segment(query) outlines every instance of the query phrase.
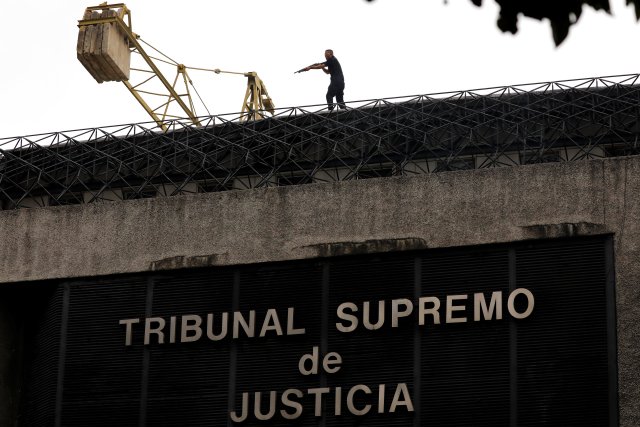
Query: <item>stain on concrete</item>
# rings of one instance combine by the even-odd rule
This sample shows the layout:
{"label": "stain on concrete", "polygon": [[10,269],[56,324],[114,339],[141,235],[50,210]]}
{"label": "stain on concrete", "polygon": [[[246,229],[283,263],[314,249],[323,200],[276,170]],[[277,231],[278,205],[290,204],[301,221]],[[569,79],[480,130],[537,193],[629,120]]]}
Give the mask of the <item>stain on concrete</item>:
{"label": "stain on concrete", "polygon": [[580,222],[576,223],[539,224],[521,227],[525,234],[526,238],[532,238],[536,239],[541,238],[558,238],[563,237],[586,236],[611,233],[611,231],[604,224],[584,222]]}
{"label": "stain on concrete", "polygon": [[327,257],[347,255],[364,254],[385,252],[424,249],[428,247],[427,243],[424,239],[418,238],[398,238],[396,239],[375,239],[358,242],[351,241],[326,243],[310,245],[303,247],[314,249],[317,253],[317,257]]}
{"label": "stain on concrete", "polygon": [[228,253],[224,253],[222,254],[201,255],[191,256],[177,256],[165,258],[160,260],[151,262],[150,267],[150,271],[167,270],[184,268],[205,267],[225,264]]}

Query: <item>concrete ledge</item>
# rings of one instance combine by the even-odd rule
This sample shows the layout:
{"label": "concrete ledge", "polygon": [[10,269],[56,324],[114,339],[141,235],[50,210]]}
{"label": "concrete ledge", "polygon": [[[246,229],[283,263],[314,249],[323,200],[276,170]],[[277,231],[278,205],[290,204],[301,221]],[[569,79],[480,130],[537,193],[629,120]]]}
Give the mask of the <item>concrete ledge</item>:
{"label": "concrete ledge", "polygon": [[625,176],[627,169],[639,169],[639,158],[623,158],[443,173],[410,177],[386,178],[348,182],[262,189],[60,207],[0,211],[0,283],[7,282],[129,273],[198,266],[227,265],[361,253],[480,244],[552,237],[612,233],[636,234],[635,223],[628,220],[639,215],[636,207],[623,200],[626,194],[636,194],[638,183],[634,180],[632,189]]}

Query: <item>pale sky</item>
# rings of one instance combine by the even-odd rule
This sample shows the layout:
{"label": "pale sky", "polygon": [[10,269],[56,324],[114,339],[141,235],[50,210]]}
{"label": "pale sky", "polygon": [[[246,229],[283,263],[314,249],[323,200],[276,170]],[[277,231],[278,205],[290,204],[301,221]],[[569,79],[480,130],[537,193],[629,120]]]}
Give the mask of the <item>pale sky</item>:
{"label": "pale sky", "polygon": [[[504,34],[496,26],[498,9],[493,0],[486,0],[480,9],[467,0],[377,0],[283,0],[130,0],[125,3],[132,12],[132,28],[142,39],[178,62],[190,67],[213,68],[239,72],[256,71],[264,82],[277,108],[323,104],[329,79],[320,69],[296,75],[292,72],[307,65],[324,60],[323,51],[331,47],[342,65],[346,79],[345,100],[350,101],[415,95],[558,80],[636,73],[640,71],[638,55],[633,48],[640,37],[640,27],[631,8],[622,0],[612,0],[613,16],[586,8],[578,24],[571,28],[569,36],[558,49],[554,46],[548,22],[521,18],[518,35]],[[0,106],[0,138],[147,121],[152,120],[120,82],[98,84],[76,58],[77,24],[86,7],[100,4],[85,1],[3,0],[3,23],[0,27],[0,79],[2,102]],[[245,93],[246,79],[242,76],[191,71],[190,76],[212,115],[239,112]],[[206,116],[206,111],[197,104],[196,112]],[[172,79],[176,69],[168,69],[165,73]]]}

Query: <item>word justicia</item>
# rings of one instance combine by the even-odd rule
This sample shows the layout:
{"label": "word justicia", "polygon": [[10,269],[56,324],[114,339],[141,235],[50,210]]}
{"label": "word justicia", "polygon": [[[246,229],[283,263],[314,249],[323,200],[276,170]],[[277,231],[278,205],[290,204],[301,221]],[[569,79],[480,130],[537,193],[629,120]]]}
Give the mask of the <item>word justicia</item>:
{"label": "word justicia", "polygon": [[[536,301],[532,293],[523,287],[511,291],[505,298],[502,291],[494,291],[488,296],[483,293],[447,295],[443,298],[432,296],[424,296],[416,299],[402,298],[389,300],[365,301],[359,305],[353,302],[346,302],[339,304],[335,312],[336,318],[335,327],[339,332],[350,333],[360,329],[376,330],[388,325],[393,328],[399,327],[400,320],[412,316],[420,326],[484,321],[489,320],[502,320],[505,312],[514,319],[524,319],[531,315]],[[188,315],[162,317],[158,316],[124,319],[118,322],[125,327],[124,345],[131,346],[135,337],[142,337],[144,345],[174,343],[186,343],[202,340],[219,341],[225,339],[252,338],[270,336],[304,335],[307,330],[296,323],[294,306],[283,309],[269,308],[263,315],[259,315],[255,310]],[[522,300],[516,307],[516,299]]]}
{"label": "word justicia", "polygon": [[242,393],[241,411],[230,411],[230,417],[233,422],[239,423],[245,421],[251,416],[260,421],[266,421],[278,416],[288,420],[298,419],[303,413],[305,407],[313,408],[314,416],[320,417],[324,414],[322,408],[336,416],[348,414],[362,416],[374,411],[380,414],[401,411],[414,412],[414,406],[406,383],[400,383],[393,387],[388,387],[384,383],[372,388],[366,385],[360,384],[349,388],[335,387],[310,388],[305,390],[293,389],[287,389],[278,396],[278,392],[274,391],[266,392]]}

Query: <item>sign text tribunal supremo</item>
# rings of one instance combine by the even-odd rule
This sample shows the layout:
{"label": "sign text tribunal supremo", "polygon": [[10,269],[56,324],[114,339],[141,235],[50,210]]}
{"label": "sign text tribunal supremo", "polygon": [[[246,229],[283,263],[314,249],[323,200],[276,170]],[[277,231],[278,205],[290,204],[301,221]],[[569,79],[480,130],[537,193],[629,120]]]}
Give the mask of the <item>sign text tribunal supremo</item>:
{"label": "sign text tribunal supremo", "polygon": [[[514,319],[524,319],[532,314],[535,303],[534,295],[527,289],[519,288],[510,292],[505,300],[502,291],[495,291],[488,296],[483,293],[447,295],[443,299],[433,296],[418,297],[417,302],[407,298],[393,299],[389,301],[381,300],[375,302],[365,301],[361,305],[351,302],[341,303],[336,310],[337,319],[335,326],[338,331],[348,333],[361,329],[376,330],[387,324],[394,328],[399,326],[400,319],[414,315],[419,325],[434,324],[476,322],[484,320],[502,320],[505,310]],[[305,334],[307,330],[296,323],[294,306],[285,309],[271,308],[259,319],[255,310],[217,313],[209,313],[203,316],[196,314],[162,317],[155,317],[122,319],[118,322],[125,327],[125,345],[130,346],[135,338],[142,337],[144,345],[156,344],[195,342],[205,338],[214,341],[229,339]],[[520,312],[516,307],[516,297],[524,300],[519,304]],[[472,309],[468,309],[468,303],[472,303]]]}

